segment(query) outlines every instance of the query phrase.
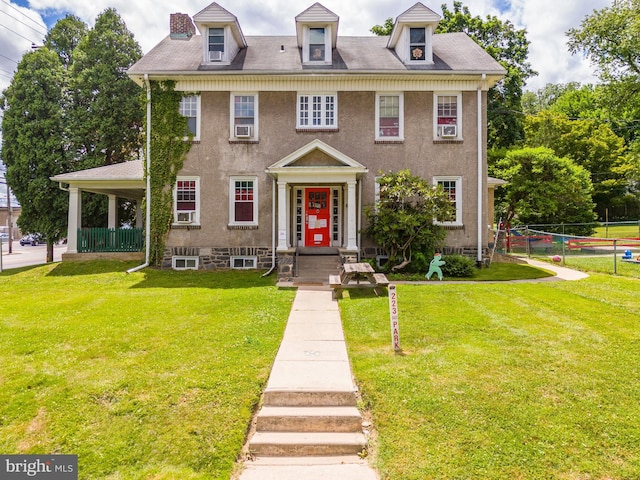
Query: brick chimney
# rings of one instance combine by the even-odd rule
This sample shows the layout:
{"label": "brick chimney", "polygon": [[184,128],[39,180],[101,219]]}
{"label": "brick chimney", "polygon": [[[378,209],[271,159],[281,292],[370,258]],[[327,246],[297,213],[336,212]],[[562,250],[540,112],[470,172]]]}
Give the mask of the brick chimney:
{"label": "brick chimney", "polygon": [[187,40],[191,38],[196,32],[195,27],[189,15],[181,13],[175,13],[170,15],[170,37],[173,39],[183,39]]}

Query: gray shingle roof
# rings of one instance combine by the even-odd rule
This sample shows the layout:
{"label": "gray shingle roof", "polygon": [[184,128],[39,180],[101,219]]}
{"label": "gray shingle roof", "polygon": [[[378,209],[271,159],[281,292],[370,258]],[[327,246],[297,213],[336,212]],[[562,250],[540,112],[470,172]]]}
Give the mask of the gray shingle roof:
{"label": "gray shingle roof", "polygon": [[[202,37],[197,35],[188,40],[173,40],[167,37],[128,70],[129,75],[136,76],[144,74],[195,74],[208,71],[258,74],[263,73],[293,73],[307,71],[325,70],[348,73],[368,72],[401,73],[418,70],[436,73],[485,73],[495,75],[503,75],[506,70],[463,32],[433,35],[434,64],[416,67],[403,65],[393,50],[387,48],[388,37],[339,37],[335,51],[333,65],[327,66],[303,66],[295,36],[246,36],[248,48],[242,49],[230,65],[202,65]],[[285,52],[280,52],[282,45]]]}
{"label": "gray shingle roof", "polygon": [[144,174],[143,165],[141,160],[134,160],[121,163],[84,170],[62,174],[51,177],[55,181],[65,183],[76,181],[95,181],[112,180],[117,181],[142,180]]}

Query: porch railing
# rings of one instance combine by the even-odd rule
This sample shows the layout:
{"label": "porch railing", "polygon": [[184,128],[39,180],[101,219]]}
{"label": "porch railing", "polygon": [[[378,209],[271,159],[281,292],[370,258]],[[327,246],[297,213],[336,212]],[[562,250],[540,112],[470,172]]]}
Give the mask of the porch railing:
{"label": "porch railing", "polygon": [[84,253],[107,252],[137,252],[142,251],[144,244],[143,228],[127,228],[123,229],[99,228],[85,228],[78,230],[78,253]]}

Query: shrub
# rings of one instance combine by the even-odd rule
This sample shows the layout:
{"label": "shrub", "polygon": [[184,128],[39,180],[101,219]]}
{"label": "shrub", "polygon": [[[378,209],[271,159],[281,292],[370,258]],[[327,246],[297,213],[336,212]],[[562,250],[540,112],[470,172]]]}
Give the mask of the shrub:
{"label": "shrub", "polygon": [[475,267],[475,263],[473,259],[460,255],[450,255],[442,257],[446,263],[441,268],[444,276],[449,277],[471,277],[474,275]]}

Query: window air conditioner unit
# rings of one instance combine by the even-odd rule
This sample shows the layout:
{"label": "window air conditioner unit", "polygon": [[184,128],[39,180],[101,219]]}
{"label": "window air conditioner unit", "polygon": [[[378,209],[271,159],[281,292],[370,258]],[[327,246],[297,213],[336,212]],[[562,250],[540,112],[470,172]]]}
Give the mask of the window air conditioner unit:
{"label": "window air conditioner unit", "polygon": [[177,214],[177,223],[184,224],[192,224],[195,218],[195,211],[179,211]]}
{"label": "window air conditioner unit", "polygon": [[253,132],[253,126],[251,125],[235,125],[235,137],[240,138],[249,138],[252,136]]}
{"label": "window air conditioner unit", "polygon": [[457,135],[457,125],[443,125],[441,129],[441,137],[456,137]]}
{"label": "window air conditioner unit", "polygon": [[223,57],[223,52],[221,51],[209,51],[209,61],[213,62],[217,62],[222,61]]}

